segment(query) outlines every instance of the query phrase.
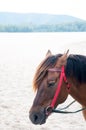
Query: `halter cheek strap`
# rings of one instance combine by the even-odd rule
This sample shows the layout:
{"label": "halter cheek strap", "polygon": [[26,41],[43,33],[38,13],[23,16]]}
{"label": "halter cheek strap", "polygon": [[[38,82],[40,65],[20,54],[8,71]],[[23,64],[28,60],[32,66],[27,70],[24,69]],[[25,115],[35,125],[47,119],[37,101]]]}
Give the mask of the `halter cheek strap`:
{"label": "halter cheek strap", "polygon": [[58,98],[61,88],[63,80],[64,80],[64,81],[67,85],[68,91],[70,87],[70,85],[67,80],[64,69],[64,66],[62,66],[61,71],[60,79],[58,84],[57,87],[55,94],[50,106],[52,108],[54,108],[55,105],[57,100],[58,100]]}

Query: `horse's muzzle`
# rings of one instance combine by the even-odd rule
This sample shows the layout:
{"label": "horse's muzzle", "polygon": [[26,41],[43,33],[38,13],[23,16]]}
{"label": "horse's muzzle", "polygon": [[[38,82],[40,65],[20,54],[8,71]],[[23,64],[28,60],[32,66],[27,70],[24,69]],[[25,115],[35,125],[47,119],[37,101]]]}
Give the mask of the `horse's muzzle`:
{"label": "horse's muzzle", "polygon": [[44,111],[45,110],[42,110],[38,111],[31,111],[30,110],[29,117],[33,124],[38,125],[36,124],[40,124],[40,125],[45,123],[46,121],[46,115]]}

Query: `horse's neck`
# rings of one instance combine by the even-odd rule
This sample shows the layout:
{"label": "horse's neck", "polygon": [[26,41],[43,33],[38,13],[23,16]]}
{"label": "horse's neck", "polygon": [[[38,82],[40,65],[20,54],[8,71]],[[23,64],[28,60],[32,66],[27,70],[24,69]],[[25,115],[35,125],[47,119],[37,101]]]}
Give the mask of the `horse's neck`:
{"label": "horse's neck", "polygon": [[71,86],[70,91],[70,95],[82,105],[86,106],[86,83],[81,84],[77,83],[73,78],[72,80],[70,79]]}

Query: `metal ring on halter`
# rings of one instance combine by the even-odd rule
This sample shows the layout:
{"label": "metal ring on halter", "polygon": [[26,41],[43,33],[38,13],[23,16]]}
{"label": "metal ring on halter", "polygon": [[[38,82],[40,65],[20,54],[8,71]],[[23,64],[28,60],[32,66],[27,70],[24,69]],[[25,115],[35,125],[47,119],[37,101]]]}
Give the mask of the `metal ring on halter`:
{"label": "metal ring on halter", "polygon": [[53,109],[51,106],[48,106],[45,111],[47,116],[51,114]]}

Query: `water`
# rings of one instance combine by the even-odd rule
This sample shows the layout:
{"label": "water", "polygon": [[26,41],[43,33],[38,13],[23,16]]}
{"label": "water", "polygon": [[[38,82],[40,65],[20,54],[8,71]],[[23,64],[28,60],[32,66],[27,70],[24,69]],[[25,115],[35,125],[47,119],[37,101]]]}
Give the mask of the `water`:
{"label": "water", "polygon": [[[28,117],[29,110],[35,95],[33,91],[32,90],[32,81],[34,73],[38,64],[42,61],[46,54],[48,49],[50,49],[51,50],[53,54],[62,53],[63,53],[68,49],[70,50],[69,53],[74,53],[86,55],[86,33],[0,33],[0,130],[52,130],[82,130],[86,130],[86,124],[81,113],[70,115],[72,114],[66,115],[56,114],[52,114],[44,125],[40,126],[36,126],[31,123]],[[71,107],[71,110],[75,110],[80,108],[80,104],[76,103]],[[64,104],[66,104],[72,100],[70,97],[69,97],[66,103]]]}

